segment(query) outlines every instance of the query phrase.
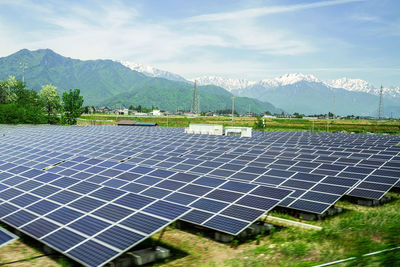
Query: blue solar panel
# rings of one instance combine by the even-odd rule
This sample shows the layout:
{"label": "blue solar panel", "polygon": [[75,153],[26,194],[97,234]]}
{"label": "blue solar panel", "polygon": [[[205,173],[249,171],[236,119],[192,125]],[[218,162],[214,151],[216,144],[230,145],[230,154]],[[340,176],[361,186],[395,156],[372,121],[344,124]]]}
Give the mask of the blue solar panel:
{"label": "blue solar panel", "polygon": [[68,191],[62,191],[60,192],[55,194],[49,197],[49,199],[60,203],[62,204],[66,204],[78,198],[81,195]]}
{"label": "blue solar panel", "polygon": [[240,232],[243,228],[247,226],[248,223],[242,221],[229,218],[217,215],[206,222],[204,224],[205,226],[216,229],[231,233],[236,233]]}
{"label": "blue solar panel", "polygon": [[[231,218],[242,216],[233,221],[243,223],[244,228],[261,213],[268,211],[284,200],[281,206],[318,213],[324,211],[325,203],[328,208],[343,194],[356,185],[354,193],[367,197],[379,197],[399,181],[398,173],[383,172],[392,166],[388,166],[367,176],[383,164],[385,160],[398,154],[398,150],[386,153],[389,137],[366,136],[359,140],[350,135],[329,140],[330,136],[325,134],[313,135],[311,139],[306,133],[269,133],[267,138],[236,139],[232,137],[196,136],[190,140],[178,129],[158,128],[159,133],[153,134],[152,130],[138,130],[109,127],[93,128],[46,127],[29,128],[29,135],[21,128],[12,129],[13,133],[0,140],[2,152],[0,167],[27,178],[52,185],[37,184],[14,177],[9,173],[0,172],[0,180],[6,182],[0,185],[0,199],[25,205],[24,197],[18,198],[28,190],[33,190],[32,194],[55,201],[30,203],[27,209],[39,214],[47,214],[44,218],[53,218],[59,223],[64,224],[60,218],[67,207],[60,208],[56,203],[66,204],[70,207],[81,208],[81,213],[69,216],[74,221],[90,212],[97,213],[106,220],[118,220],[103,208],[112,201],[123,206],[142,210],[169,220],[161,210],[154,208],[156,200],[152,198],[137,199],[145,196],[131,195],[125,191],[150,195],[170,202],[162,202],[162,209],[175,210],[164,203],[198,204],[199,199],[206,196],[205,200],[220,199],[219,203],[227,204],[218,216],[195,209],[185,216],[187,221],[203,225],[214,223],[211,228],[232,234],[235,229],[228,226]],[[117,248],[107,251],[95,240],[85,241],[66,253],[81,262],[105,262],[90,257],[89,252],[86,259],[80,253],[90,247],[111,257],[121,253]],[[266,189],[255,184],[239,183],[234,179],[296,188],[292,198],[284,198],[291,192],[283,189]],[[67,161],[44,172],[34,173],[28,167],[43,168],[63,160]],[[86,211],[81,207],[91,196],[95,202],[103,199],[100,206],[95,205]],[[0,213],[6,217],[15,206],[0,206]],[[207,173],[216,178],[199,177],[192,172]],[[71,183],[83,179],[91,188]],[[149,163],[148,167],[134,165],[129,162]],[[67,191],[53,192],[54,188],[61,190],[68,187],[76,192]],[[73,181],[54,174],[78,177]],[[126,190],[121,194],[111,187]],[[66,214],[71,214],[78,211],[70,208]],[[11,190],[6,188],[7,184],[16,186]],[[165,139],[167,135],[174,136],[174,140]],[[343,153],[347,158],[341,158],[337,152]],[[19,146],[10,146],[9,143],[19,143]],[[339,171],[343,171],[336,177],[331,177]],[[188,173],[175,173],[183,169]],[[376,137],[379,142],[369,142]],[[151,176],[141,177],[144,173]],[[123,159],[126,163],[117,162]],[[31,149],[35,146],[41,149]],[[149,168],[156,166],[160,169]],[[218,220],[221,225],[215,224]],[[243,209],[241,213],[236,210]]]}
{"label": "blue solar panel", "polygon": [[66,254],[69,255],[80,262],[85,264],[89,266],[100,266],[107,262],[111,259],[119,254],[119,252],[106,247],[102,245],[95,241],[89,240],[71,250]]}
{"label": "blue solar panel", "polygon": [[9,224],[14,226],[17,227],[21,226],[37,218],[37,216],[33,215],[33,214],[23,210],[20,210],[2,219],[3,220]]}
{"label": "blue solar panel", "polygon": [[17,239],[18,237],[15,235],[0,227],[0,247],[1,247]]}
{"label": "blue solar panel", "polygon": [[28,224],[22,228],[20,229],[23,231],[37,238],[40,238],[57,229],[59,226],[47,220],[41,218]]}
{"label": "blue solar panel", "polygon": [[85,237],[84,237],[64,228],[57,231],[43,238],[43,242],[44,241],[55,248],[61,251],[64,251],[80,243],[85,240]]}
{"label": "blue solar panel", "polygon": [[93,198],[87,197],[83,197],[67,205],[69,206],[80,210],[85,212],[89,212],[107,203]]}
{"label": "blue solar panel", "polygon": [[208,198],[209,198],[226,202],[233,202],[243,196],[243,194],[238,193],[234,192],[216,189],[215,190],[204,196]]}
{"label": "blue solar panel", "polygon": [[190,205],[192,207],[207,211],[212,212],[218,212],[227,206],[229,205],[226,203],[221,202],[207,199],[200,199]]}
{"label": "blue solar panel", "polygon": [[163,220],[159,218],[152,217],[152,216],[141,213],[137,213],[133,215],[122,221],[121,224],[134,229],[139,229],[143,232],[147,234],[150,234],[159,229],[164,225],[168,223],[166,220]]}
{"label": "blue solar panel", "polygon": [[52,211],[61,206],[47,200],[42,200],[26,208],[29,210],[41,215],[43,215]]}
{"label": "blue solar panel", "polygon": [[221,212],[222,215],[226,215],[232,217],[248,221],[254,221],[261,217],[265,212],[264,210],[257,210],[245,207],[235,205],[231,205]]}
{"label": "blue solar panel", "polygon": [[174,204],[163,201],[158,201],[142,210],[152,214],[166,218],[172,220],[177,218],[185,213],[190,210],[190,209],[183,206],[179,206]]}
{"label": "blue solar panel", "polygon": [[127,230],[118,226],[114,226],[94,237],[98,240],[102,241],[115,247],[122,250],[125,250],[132,246],[132,245],[145,238],[146,236]]}
{"label": "blue solar panel", "polygon": [[207,212],[198,210],[192,210],[185,215],[180,219],[195,223],[200,224],[201,224],[208,219],[210,218],[215,214]]}
{"label": "blue solar panel", "polygon": [[62,224],[66,224],[84,215],[83,213],[76,211],[66,207],[63,207],[47,215],[46,216],[46,217]]}
{"label": "blue solar panel", "polygon": [[134,212],[132,210],[115,205],[111,204],[109,204],[105,206],[100,208],[92,213],[92,214],[97,216],[111,221],[116,222],[128,216]]}

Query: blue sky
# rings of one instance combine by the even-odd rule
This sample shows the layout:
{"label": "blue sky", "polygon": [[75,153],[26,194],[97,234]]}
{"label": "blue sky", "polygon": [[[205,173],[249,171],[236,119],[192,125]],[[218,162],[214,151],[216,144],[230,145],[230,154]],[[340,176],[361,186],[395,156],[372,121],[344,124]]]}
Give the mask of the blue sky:
{"label": "blue sky", "polygon": [[82,59],[105,59],[124,60],[153,66],[177,73],[187,78],[209,75],[256,80],[270,78],[284,74],[298,72],[314,75],[323,80],[343,77],[364,79],[378,86],[382,84],[386,87],[400,85],[400,0],[261,0],[229,1],[201,0],[187,1],[183,0],[89,1],[58,1],[0,0],[0,57],[6,56],[23,48],[34,49],[49,48],[65,56]]}

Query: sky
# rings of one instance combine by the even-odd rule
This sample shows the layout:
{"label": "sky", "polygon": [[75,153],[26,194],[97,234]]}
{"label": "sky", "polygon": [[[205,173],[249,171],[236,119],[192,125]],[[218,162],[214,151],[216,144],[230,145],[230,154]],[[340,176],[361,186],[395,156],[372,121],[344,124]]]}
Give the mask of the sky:
{"label": "sky", "polygon": [[188,79],[206,75],[253,80],[268,79],[288,73],[312,74],[322,80],[337,79],[342,77],[363,79],[377,86],[400,86],[400,0],[216,0],[128,0],[124,1],[76,0],[65,1],[59,0],[0,0],[0,57],[5,57],[24,48],[32,50],[48,48],[64,56],[81,59],[108,59],[128,61],[152,66],[179,74]]}

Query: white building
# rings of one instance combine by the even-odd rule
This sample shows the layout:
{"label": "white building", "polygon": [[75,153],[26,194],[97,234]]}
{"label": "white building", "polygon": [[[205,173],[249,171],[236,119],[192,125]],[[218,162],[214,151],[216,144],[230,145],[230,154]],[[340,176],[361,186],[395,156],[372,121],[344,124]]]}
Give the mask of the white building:
{"label": "white building", "polygon": [[225,135],[230,136],[251,137],[252,137],[252,128],[250,127],[225,127]]}
{"label": "white building", "polygon": [[124,109],[120,109],[116,110],[116,113],[120,115],[129,115],[129,109],[125,108]]}
{"label": "white building", "polygon": [[190,124],[188,128],[185,128],[185,133],[194,134],[199,134],[218,135],[222,135],[223,133],[223,125],[207,124]]}
{"label": "white building", "polygon": [[150,113],[154,116],[161,116],[162,115],[160,110],[154,110]]}

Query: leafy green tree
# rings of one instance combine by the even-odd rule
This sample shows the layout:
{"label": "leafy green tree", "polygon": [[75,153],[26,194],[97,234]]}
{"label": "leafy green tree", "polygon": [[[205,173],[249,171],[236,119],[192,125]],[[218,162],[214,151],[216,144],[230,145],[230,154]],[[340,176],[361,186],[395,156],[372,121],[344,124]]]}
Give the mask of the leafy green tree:
{"label": "leafy green tree", "polygon": [[89,106],[85,106],[84,108],[83,106],[83,113],[88,114],[89,114],[90,110],[90,107]]}
{"label": "leafy green tree", "polygon": [[42,102],[47,113],[47,116],[50,123],[56,121],[57,116],[57,112],[61,107],[61,100],[56,87],[50,84],[46,84],[48,85],[44,85],[39,93],[40,98]]}
{"label": "leafy green tree", "polygon": [[14,91],[15,87],[22,86],[23,84],[17,80],[16,80],[14,76],[9,76],[9,78],[0,82],[0,104],[8,104],[16,102],[17,98],[17,96]]}
{"label": "leafy green tree", "polygon": [[253,129],[263,129],[263,121],[262,117],[258,116],[255,118],[257,119],[253,126]]}
{"label": "leafy green tree", "polygon": [[14,77],[10,76],[9,78],[0,82],[0,123],[9,123],[13,124],[24,123],[34,124],[45,123],[47,122],[43,112],[43,104],[37,92],[33,90],[29,90],[25,88],[25,83],[15,79]]}
{"label": "leafy green tree", "polygon": [[76,124],[77,120],[75,119],[78,118],[82,113],[82,107],[84,100],[83,101],[83,96],[80,96],[80,90],[78,89],[73,89],[75,90],[70,89],[69,92],[64,92],[62,96],[62,102],[63,100],[62,109],[63,113],[61,119],[61,120],[63,124],[72,125]]}

